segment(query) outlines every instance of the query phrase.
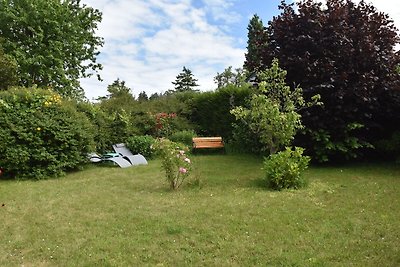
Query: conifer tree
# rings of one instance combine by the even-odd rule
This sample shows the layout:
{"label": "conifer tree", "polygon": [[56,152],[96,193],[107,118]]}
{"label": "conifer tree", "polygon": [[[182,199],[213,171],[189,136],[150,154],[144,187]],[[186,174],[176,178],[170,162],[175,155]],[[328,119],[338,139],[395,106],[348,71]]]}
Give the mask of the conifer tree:
{"label": "conifer tree", "polygon": [[266,29],[263,24],[262,20],[260,19],[258,15],[254,15],[250,21],[248,27],[247,26],[248,32],[248,39],[247,52],[245,55],[245,59],[244,68],[250,73],[252,73],[265,70],[266,65],[263,59],[264,52],[268,44],[268,37]]}
{"label": "conifer tree", "polygon": [[198,80],[194,78],[192,71],[184,66],[182,72],[176,76],[176,80],[172,83],[175,87],[175,92],[199,91],[193,88],[199,86],[197,83]]}

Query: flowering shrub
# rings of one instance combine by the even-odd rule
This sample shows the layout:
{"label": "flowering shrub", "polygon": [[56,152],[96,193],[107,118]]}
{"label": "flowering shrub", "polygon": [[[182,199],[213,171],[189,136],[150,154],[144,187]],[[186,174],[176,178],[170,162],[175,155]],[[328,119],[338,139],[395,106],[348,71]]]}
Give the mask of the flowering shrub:
{"label": "flowering shrub", "polygon": [[167,182],[169,183],[171,189],[175,190],[179,188],[187,177],[191,174],[191,168],[192,170],[191,161],[186,155],[187,149],[184,145],[177,143],[171,141],[167,139],[162,138],[157,140],[154,147],[162,160],[162,167],[165,172]]}
{"label": "flowering shrub", "polygon": [[157,137],[169,137],[173,130],[173,120],[177,117],[176,113],[167,113],[163,112],[161,113],[157,113],[155,116],[156,123],[155,126],[155,133]]}
{"label": "flowering shrub", "polygon": [[4,175],[19,178],[29,178],[40,179],[59,175],[68,170],[77,168],[81,164],[87,161],[86,156],[93,148],[93,130],[92,126],[84,114],[77,112],[76,107],[73,103],[64,100],[56,93],[50,90],[31,88],[16,88],[0,92],[0,166],[4,170]]}

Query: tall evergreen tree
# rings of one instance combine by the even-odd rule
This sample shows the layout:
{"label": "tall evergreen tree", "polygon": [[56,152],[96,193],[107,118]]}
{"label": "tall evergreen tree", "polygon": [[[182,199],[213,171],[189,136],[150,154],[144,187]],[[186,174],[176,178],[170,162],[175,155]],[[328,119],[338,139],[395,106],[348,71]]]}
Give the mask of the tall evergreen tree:
{"label": "tall evergreen tree", "polygon": [[268,38],[267,31],[258,15],[254,15],[250,21],[248,27],[247,26],[248,32],[248,39],[247,52],[245,55],[245,59],[244,68],[250,73],[252,73],[265,70],[269,64],[265,64],[263,57],[265,51],[268,44]]}
{"label": "tall evergreen tree", "polygon": [[193,89],[198,86],[197,82],[198,80],[194,78],[192,71],[184,66],[182,72],[177,75],[179,76],[176,76],[176,80],[172,83],[175,87],[175,92],[198,91],[199,90]]}
{"label": "tall evergreen tree", "polygon": [[128,97],[126,96],[132,97],[131,90],[130,88],[125,85],[125,81],[121,80],[118,77],[112,84],[107,86],[107,91],[111,94],[107,97],[111,98],[124,97]]}
{"label": "tall evergreen tree", "polygon": [[149,98],[146,92],[144,91],[143,91],[139,93],[138,97],[138,101],[141,102],[149,100]]}

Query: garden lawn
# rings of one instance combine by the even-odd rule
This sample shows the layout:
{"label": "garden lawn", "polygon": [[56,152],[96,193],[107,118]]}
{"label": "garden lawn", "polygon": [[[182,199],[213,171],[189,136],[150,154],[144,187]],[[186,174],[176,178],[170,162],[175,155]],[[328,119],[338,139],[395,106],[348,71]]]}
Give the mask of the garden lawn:
{"label": "garden lawn", "polygon": [[200,187],[186,184],[177,192],[170,192],[160,170],[160,160],[150,161],[148,166],[141,166],[124,169],[109,167],[89,167],[83,171],[71,174],[59,179],[36,181],[0,181],[0,266],[232,266],[400,266],[400,167],[388,164],[356,165],[341,167],[312,167],[306,173],[310,181],[309,187],[303,190],[275,192],[261,188],[262,160],[251,156],[215,155],[199,155],[193,158],[196,166],[196,175],[201,178]]}

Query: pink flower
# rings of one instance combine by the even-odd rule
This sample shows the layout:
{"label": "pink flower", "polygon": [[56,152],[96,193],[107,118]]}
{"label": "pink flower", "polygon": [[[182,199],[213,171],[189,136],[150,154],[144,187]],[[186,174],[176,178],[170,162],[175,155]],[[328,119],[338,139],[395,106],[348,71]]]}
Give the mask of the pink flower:
{"label": "pink flower", "polygon": [[184,150],[180,150],[179,153],[180,155],[184,155],[185,151]]}
{"label": "pink flower", "polygon": [[190,164],[191,162],[192,161],[188,158],[185,158],[184,161]]}
{"label": "pink flower", "polygon": [[187,169],[186,169],[182,167],[180,167],[179,170],[180,173],[187,173]]}

